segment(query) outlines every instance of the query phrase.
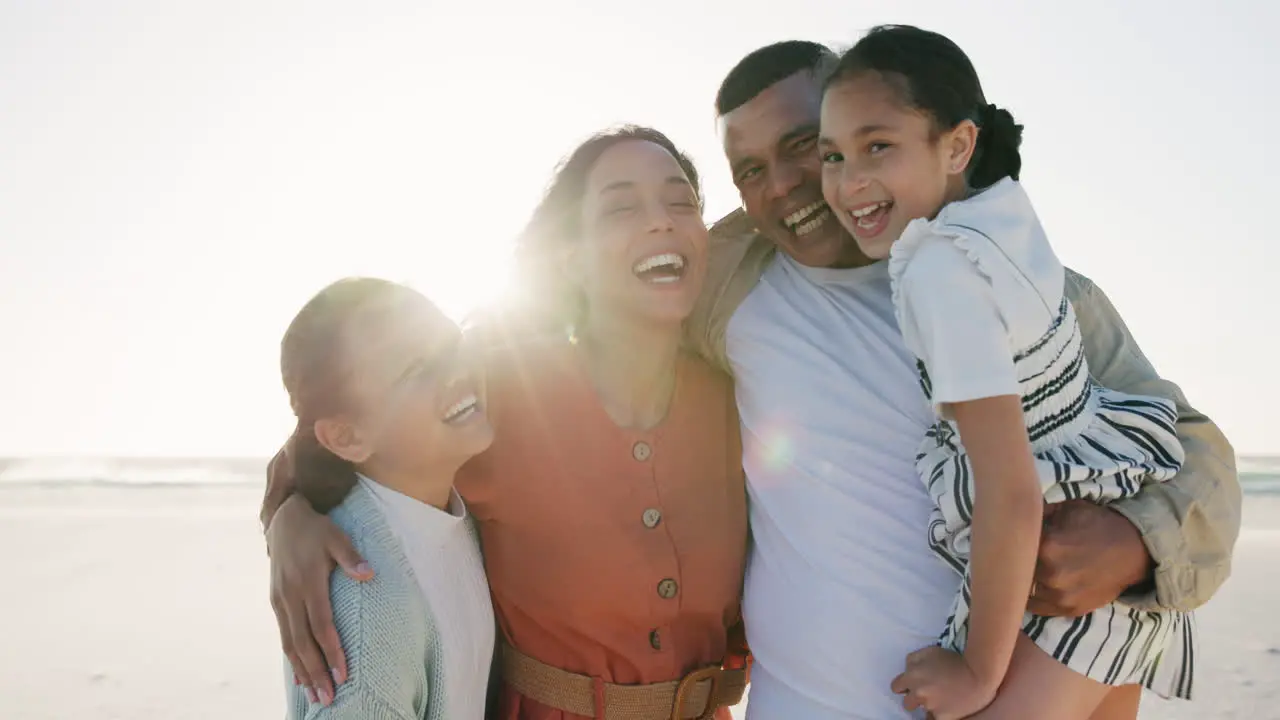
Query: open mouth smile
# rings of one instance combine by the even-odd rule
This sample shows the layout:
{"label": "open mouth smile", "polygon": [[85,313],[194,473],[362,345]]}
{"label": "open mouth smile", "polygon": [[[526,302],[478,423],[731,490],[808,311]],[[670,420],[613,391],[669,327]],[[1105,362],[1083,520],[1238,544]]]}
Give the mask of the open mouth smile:
{"label": "open mouth smile", "polygon": [[469,394],[448,408],[442,417],[442,421],[448,424],[460,424],[480,410],[478,399],[475,394]]}
{"label": "open mouth smile", "polygon": [[782,222],[783,226],[798,237],[803,237],[824,225],[833,216],[830,208],[825,202],[819,201],[802,208],[785,217]]}
{"label": "open mouth smile", "polygon": [[860,205],[848,211],[849,215],[853,220],[854,228],[856,236],[863,239],[868,239],[878,236],[887,226],[890,212],[894,204],[890,201],[878,201]]}
{"label": "open mouth smile", "polygon": [[650,256],[637,261],[632,268],[634,274],[643,281],[654,284],[666,284],[678,282],[684,275],[687,263],[686,259],[683,255],[672,252],[668,252]]}

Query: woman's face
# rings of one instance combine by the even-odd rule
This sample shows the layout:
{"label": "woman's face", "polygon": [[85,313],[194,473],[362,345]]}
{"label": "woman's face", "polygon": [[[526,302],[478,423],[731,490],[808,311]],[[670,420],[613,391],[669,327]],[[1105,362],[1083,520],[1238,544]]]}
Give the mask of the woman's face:
{"label": "woman's face", "polygon": [[487,448],[494,434],[483,409],[483,386],[463,352],[462,335],[457,326],[422,295],[407,289],[370,304],[351,320],[343,336],[347,402],[352,409],[351,430],[366,457],[355,462],[375,462],[411,472],[453,469]]}
{"label": "woman's face", "polygon": [[819,148],[823,165],[823,190],[826,201],[865,255],[876,260],[887,257],[891,246],[912,219],[934,217],[944,204],[964,196],[964,172],[973,150],[973,123],[963,123],[955,129],[938,134],[930,117],[902,103],[900,90],[870,71],[828,87],[822,103]]}
{"label": "woman's face", "polygon": [[680,323],[688,316],[701,289],[706,272],[708,232],[702,218],[698,195],[676,159],[661,146],[642,140],[622,140],[603,153],[589,172],[581,209],[583,238],[573,246],[569,269],[586,294],[587,303],[593,313],[630,315],[658,322]]}

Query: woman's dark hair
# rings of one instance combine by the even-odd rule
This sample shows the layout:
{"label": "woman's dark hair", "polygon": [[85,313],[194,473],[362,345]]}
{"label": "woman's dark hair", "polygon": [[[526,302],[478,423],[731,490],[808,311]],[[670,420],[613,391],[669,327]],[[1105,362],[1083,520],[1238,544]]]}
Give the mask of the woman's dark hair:
{"label": "woman's dark hair", "polygon": [[626,141],[642,141],[655,144],[667,151],[675,159],[702,202],[699,177],[693,162],[662,133],[647,127],[627,125],[597,133],[578,146],[557,167],[543,197],[516,242],[515,262],[519,278],[525,283],[544,321],[570,325],[579,324],[585,316],[586,304],[581,291],[563,272],[564,248],[582,238],[581,215],[582,202],[589,174],[601,156],[612,147]]}
{"label": "woman's dark hair", "polygon": [[978,142],[967,174],[971,187],[985,188],[1005,177],[1018,179],[1021,166],[1019,149],[1023,129],[1007,111],[987,102],[975,69],[966,54],[953,42],[941,34],[906,25],[882,25],[874,28],[835,61],[825,78],[824,91],[839,82],[849,80],[865,73],[877,73],[897,88],[906,104],[930,115],[938,132],[949,130],[965,120],[972,120],[979,128]]}
{"label": "woman's dark hair", "polygon": [[291,322],[281,341],[281,374],[297,423],[288,451],[296,488],[318,511],[325,512],[341,503],[356,482],[355,469],[351,463],[333,454],[318,441],[314,431],[316,420],[342,412],[346,406],[345,385],[348,369],[343,352],[344,335],[361,311],[380,300],[406,292],[407,288],[389,281],[373,278],[346,278],[330,284],[308,301]]}

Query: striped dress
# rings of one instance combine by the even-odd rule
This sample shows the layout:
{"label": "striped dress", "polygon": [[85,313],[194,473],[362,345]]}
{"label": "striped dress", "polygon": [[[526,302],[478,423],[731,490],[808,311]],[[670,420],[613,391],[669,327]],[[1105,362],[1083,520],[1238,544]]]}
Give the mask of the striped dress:
{"label": "striped dress", "polygon": [[[946,404],[1010,394],[1021,395],[1026,427],[1046,503],[1082,498],[1103,504],[1135,495],[1145,484],[1167,481],[1180,469],[1184,454],[1175,432],[1176,410],[1171,402],[1158,398],[1133,396],[1098,386],[1090,377],[1075,313],[1064,295],[1065,275],[1020,184],[1007,178],[978,195],[945,207],[933,221],[913,220],[892,248],[889,264],[896,310],[906,345],[918,359],[922,387],[939,414],[917,452],[916,466],[934,503],[927,539],[937,556],[964,579],[940,638],[941,646],[961,652],[965,645],[970,606],[970,524],[976,498],[972,467],[955,424],[946,413]],[[1191,613],[1142,610],[1117,602],[1079,618],[1024,617],[1023,631],[1045,652],[1077,672],[1108,685],[1140,684],[1162,696],[1190,699],[1194,680],[1195,626]]]}

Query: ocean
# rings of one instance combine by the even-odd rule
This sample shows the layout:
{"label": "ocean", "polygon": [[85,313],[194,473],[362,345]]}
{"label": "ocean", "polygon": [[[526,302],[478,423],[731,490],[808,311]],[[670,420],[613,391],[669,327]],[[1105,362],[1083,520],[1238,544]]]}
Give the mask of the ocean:
{"label": "ocean", "polygon": [[[264,458],[18,458],[0,460],[0,546],[17,550],[0,597],[0,616],[21,619],[4,627],[5,651],[0,656],[0,716],[8,720],[62,720],[66,718],[149,720],[281,717],[284,713],[278,626],[268,603],[270,567],[258,518],[266,462]],[[1280,591],[1274,560],[1280,552],[1280,456],[1240,458],[1245,497],[1230,579],[1196,617],[1202,640],[1195,703],[1171,703],[1147,696],[1139,720],[1207,720],[1215,718],[1280,718],[1280,623],[1267,621]],[[741,719],[746,705],[739,705],[734,716]]]}
{"label": "ocean", "polygon": [[[260,486],[264,484],[267,459],[257,458],[0,458],[0,488],[7,486],[74,486],[78,485],[126,487],[225,486]],[[1280,456],[1274,455],[1240,456],[1237,461],[1244,494],[1280,495]]]}

